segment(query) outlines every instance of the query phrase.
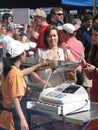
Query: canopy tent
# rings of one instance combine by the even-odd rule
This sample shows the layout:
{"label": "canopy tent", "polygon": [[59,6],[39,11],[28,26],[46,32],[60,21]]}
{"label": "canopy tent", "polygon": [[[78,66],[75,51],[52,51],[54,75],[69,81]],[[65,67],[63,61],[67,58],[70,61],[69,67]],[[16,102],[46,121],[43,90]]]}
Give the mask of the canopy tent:
{"label": "canopy tent", "polygon": [[[84,11],[84,13],[86,9],[93,9],[93,16],[95,16],[97,11],[98,5],[98,0],[61,0],[62,6],[67,10],[79,10],[77,11],[83,12]],[[85,10],[83,10],[83,9],[84,9]]]}
{"label": "canopy tent", "polygon": [[[93,7],[94,3],[94,0],[61,0],[61,3],[64,5],[74,6],[78,6],[81,7],[79,6],[86,7]],[[98,0],[96,0],[96,5],[98,8]]]}
{"label": "canopy tent", "polygon": [[[75,8],[76,7],[93,7],[94,1],[95,0],[13,0],[15,1],[11,0],[6,0],[8,1],[4,0],[1,0],[0,3],[0,8],[30,8],[45,7],[51,7],[62,6],[66,6],[66,8],[71,7]],[[98,8],[98,0],[96,0],[96,5]]]}
{"label": "canopy tent", "polygon": [[[11,0],[6,0],[8,1],[4,0],[1,0],[0,3],[0,8],[16,8],[14,7],[19,8],[23,8],[21,7],[26,8],[30,8],[43,7],[47,7],[60,6],[64,5],[73,6],[77,6],[82,7],[80,6],[85,7],[92,7],[93,5],[93,1],[95,0],[13,0],[15,1]],[[97,2],[96,1],[97,4],[96,5],[98,6],[98,0],[96,0]]]}

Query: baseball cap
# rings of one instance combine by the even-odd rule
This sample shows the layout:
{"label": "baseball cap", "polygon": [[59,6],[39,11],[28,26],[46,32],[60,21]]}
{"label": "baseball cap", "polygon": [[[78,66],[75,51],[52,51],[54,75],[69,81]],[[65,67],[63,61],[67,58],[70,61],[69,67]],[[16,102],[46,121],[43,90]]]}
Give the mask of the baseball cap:
{"label": "baseball cap", "polygon": [[14,42],[8,43],[7,46],[6,53],[8,53],[12,56],[9,58],[13,58],[18,56],[24,52],[25,50],[29,50],[29,46],[27,46],[27,44],[19,42],[21,41],[14,40]]}
{"label": "baseball cap", "polygon": [[59,31],[60,30],[64,30],[69,33],[71,34],[75,33],[73,32],[77,30],[76,29],[73,24],[67,23],[65,24],[61,25],[63,26],[58,26]]}
{"label": "baseball cap", "polygon": [[9,30],[18,28],[21,29],[23,28],[23,26],[19,24],[10,23],[9,25],[8,23],[7,29]]}
{"label": "baseball cap", "polygon": [[35,12],[33,14],[33,16],[37,16],[45,18],[47,17],[47,15],[45,11],[40,9],[39,9],[35,10]]}

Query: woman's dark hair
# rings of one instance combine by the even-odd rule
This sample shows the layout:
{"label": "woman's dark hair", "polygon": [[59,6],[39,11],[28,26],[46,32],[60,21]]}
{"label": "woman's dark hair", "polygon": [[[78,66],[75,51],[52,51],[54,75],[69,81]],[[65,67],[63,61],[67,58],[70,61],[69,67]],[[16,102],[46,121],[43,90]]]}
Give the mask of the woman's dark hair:
{"label": "woman's dark hair", "polygon": [[[88,62],[89,62],[97,67],[98,67],[98,55],[97,57],[98,48],[96,44],[92,44],[91,50],[90,53],[88,60]],[[97,32],[98,32],[98,24],[96,24],[91,28],[94,30]]]}
{"label": "woman's dark hair", "polygon": [[98,24],[96,24],[91,28],[94,29],[97,33],[98,31]]}
{"label": "woman's dark hair", "polygon": [[98,19],[98,14],[94,16],[93,21],[94,23],[96,19]]}
{"label": "woman's dark hair", "polygon": [[49,47],[49,45],[47,41],[47,37],[49,36],[51,30],[56,30],[58,35],[58,46],[60,46],[62,42],[60,38],[61,36],[61,34],[57,27],[53,25],[49,25],[44,32],[43,43],[44,41],[45,49],[48,49]]}
{"label": "woman's dark hair", "polygon": [[6,79],[7,74],[8,74],[12,67],[13,64],[14,66],[14,62],[20,57],[20,55],[14,58],[9,58],[12,56],[8,53],[7,52],[6,57],[3,58],[3,74]]}

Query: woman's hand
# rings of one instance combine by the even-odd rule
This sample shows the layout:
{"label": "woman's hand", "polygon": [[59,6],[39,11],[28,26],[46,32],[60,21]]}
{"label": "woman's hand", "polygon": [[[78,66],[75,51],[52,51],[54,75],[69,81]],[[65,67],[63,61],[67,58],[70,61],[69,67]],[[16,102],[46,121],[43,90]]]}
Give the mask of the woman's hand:
{"label": "woman's hand", "polygon": [[74,72],[70,72],[69,75],[69,79],[71,80],[75,80],[75,76]]}
{"label": "woman's hand", "polygon": [[94,77],[94,72],[95,66],[92,65],[87,63],[87,67],[82,69],[84,70],[82,71],[84,71],[86,76],[90,79],[92,79],[93,75]]}
{"label": "woman's hand", "polygon": [[52,87],[51,83],[48,82],[44,80],[42,82],[44,85],[47,84],[47,87]]}
{"label": "woman's hand", "polygon": [[80,64],[76,69],[77,74],[78,73],[81,73],[82,71],[82,66]]}
{"label": "woman's hand", "polygon": [[82,68],[86,68],[87,66],[87,64],[85,60],[83,59],[82,58],[81,63]]}
{"label": "woman's hand", "polygon": [[39,65],[43,66],[48,65],[48,63],[51,61],[47,59],[45,59],[39,63],[41,64]]}
{"label": "woman's hand", "polygon": [[93,65],[89,64],[83,59],[82,58],[81,65],[83,70],[88,79],[90,79],[91,80],[93,76],[94,69],[95,67]]}
{"label": "woman's hand", "polygon": [[87,68],[84,68],[85,73],[87,71],[92,74],[94,72],[95,66],[92,65],[87,63]]}

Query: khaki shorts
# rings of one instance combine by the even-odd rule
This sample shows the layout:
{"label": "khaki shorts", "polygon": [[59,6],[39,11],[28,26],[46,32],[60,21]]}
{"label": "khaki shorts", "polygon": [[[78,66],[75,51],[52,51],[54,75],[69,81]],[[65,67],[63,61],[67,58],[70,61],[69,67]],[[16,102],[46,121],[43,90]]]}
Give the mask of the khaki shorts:
{"label": "khaki shorts", "polygon": [[86,87],[92,87],[92,80],[89,80],[84,73],[84,81],[83,86]]}

